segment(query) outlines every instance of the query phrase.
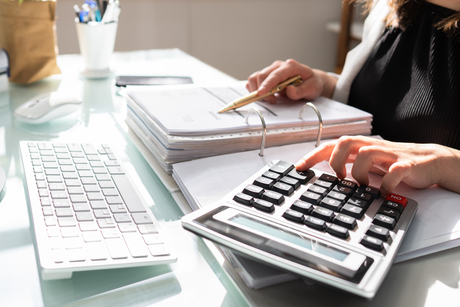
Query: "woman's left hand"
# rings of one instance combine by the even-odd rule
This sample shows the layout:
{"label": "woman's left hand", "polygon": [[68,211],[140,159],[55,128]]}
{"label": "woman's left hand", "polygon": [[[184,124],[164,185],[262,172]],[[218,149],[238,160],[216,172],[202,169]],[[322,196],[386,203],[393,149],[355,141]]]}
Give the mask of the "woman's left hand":
{"label": "woman's left hand", "polygon": [[343,178],[347,175],[345,164],[349,162],[353,163],[351,174],[358,183],[365,185],[369,184],[368,174],[370,171],[384,174],[380,190],[383,195],[388,195],[401,181],[415,188],[425,188],[435,184],[456,192],[460,194],[460,151],[447,147],[435,144],[398,143],[361,136],[346,136],[331,142],[322,144],[316,149],[306,155],[296,163],[296,169],[301,170],[309,169],[321,161],[328,160],[331,167],[336,173],[339,178]]}

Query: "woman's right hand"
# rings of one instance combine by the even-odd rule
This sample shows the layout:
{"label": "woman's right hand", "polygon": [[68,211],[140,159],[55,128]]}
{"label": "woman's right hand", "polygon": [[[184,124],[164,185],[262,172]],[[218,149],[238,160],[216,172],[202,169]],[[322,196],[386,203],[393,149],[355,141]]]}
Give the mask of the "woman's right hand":
{"label": "woman's right hand", "polygon": [[[259,96],[267,93],[276,86],[293,76],[300,75],[303,81],[299,86],[288,86],[284,92],[290,99],[295,100],[303,99],[312,100],[319,96],[332,97],[332,93],[335,87],[337,79],[320,70],[313,69],[292,59],[284,61],[276,61],[271,65],[258,72],[253,73],[248,79],[247,88],[250,92],[257,91]],[[276,96],[272,95],[264,99],[272,103],[276,103]]]}

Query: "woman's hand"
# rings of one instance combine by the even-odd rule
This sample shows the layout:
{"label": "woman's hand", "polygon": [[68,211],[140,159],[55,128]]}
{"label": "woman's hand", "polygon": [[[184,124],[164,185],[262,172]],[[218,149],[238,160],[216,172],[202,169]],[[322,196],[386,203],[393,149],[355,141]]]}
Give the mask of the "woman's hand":
{"label": "woman's hand", "polygon": [[[271,65],[260,71],[253,73],[248,79],[247,88],[250,92],[257,91],[259,96],[267,93],[277,85],[293,76],[300,75],[303,81],[299,86],[288,86],[283,94],[286,94],[290,99],[297,100],[304,98],[310,100],[316,99],[320,95],[331,98],[337,79],[320,70],[313,69],[294,60],[288,60],[286,61],[276,61]],[[272,103],[276,102],[276,96],[271,96],[264,99]]]}
{"label": "woman's hand", "polygon": [[398,143],[361,136],[346,136],[334,141],[323,144],[305,156],[296,163],[296,169],[305,170],[324,160],[328,160],[331,167],[340,179],[346,177],[346,162],[353,162],[351,174],[355,180],[364,185],[369,183],[368,175],[370,171],[384,174],[380,190],[383,195],[388,195],[401,181],[415,188],[425,188],[435,184],[456,192],[460,194],[460,151],[443,146],[435,144]]}

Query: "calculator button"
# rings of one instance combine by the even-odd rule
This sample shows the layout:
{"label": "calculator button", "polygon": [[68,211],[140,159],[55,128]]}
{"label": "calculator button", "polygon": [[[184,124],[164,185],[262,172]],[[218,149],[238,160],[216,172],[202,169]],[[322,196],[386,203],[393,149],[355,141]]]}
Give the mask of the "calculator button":
{"label": "calculator button", "polygon": [[273,212],[275,209],[274,205],[271,203],[267,201],[259,199],[254,199],[253,206],[255,208],[262,211],[267,212]]}
{"label": "calculator button", "polygon": [[273,185],[272,190],[276,192],[280,193],[287,196],[291,195],[294,191],[294,190],[293,186],[280,182],[278,182]]}
{"label": "calculator button", "polygon": [[354,182],[349,180],[344,179],[344,180],[339,181],[338,184],[339,185],[344,186],[350,188],[354,190],[358,187],[357,183]]}
{"label": "calculator button", "polygon": [[255,185],[261,187],[265,189],[271,189],[275,181],[272,179],[267,178],[262,176],[262,177],[257,178],[253,183],[253,185]]}
{"label": "calculator button", "polygon": [[248,185],[243,191],[243,193],[257,198],[260,198],[263,194],[265,192],[263,188],[253,185]]}
{"label": "calculator button", "polygon": [[325,221],[318,218],[316,218],[312,216],[306,216],[304,222],[304,224],[311,228],[322,231],[325,230],[326,226],[326,225]]}
{"label": "calculator button", "polygon": [[353,195],[353,197],[360,199],[361,199],[368,202],[372,200],[373,198],[371,194],[363,192],[357,191],[355,191]]}
{"label": "calculator button", "polygon": [[291,163],[283,161],[278,161],[275,165],[270,168],[269,171],[277,173],[282,175],[283,176],[284,176],[289,173],[293,168],[294,170],[294,165]]}
{"label": "calculator button", "polygon": [[267,201],[278,205],[284,202],[285,199],[283,195],[274,191],[265,191],[261,198]]}
{"label": "calculator button", "polygon": [[324,188],[328,191],[332,189],[333,185],[331,182],[321,180],[317,180],[313,183],[316,185],[320,186]]}
{"label": "calculator button", "polygon": [[327,196],[338,200],[342,202],[346,202],[344,201],[348,198],[347,195],[339,192],[334,191],[330,191],[332,192],[329,192]]}
{"label": "calculator button", "polygon": [[292,209],[309,215],[313,209],[313,205],[310,203],[299,200],[296,200],[291,206],[290,208]]}
{"label": "calculator button", "polygon": [[278,181],[282,176],[279,174],[273,172],[267,171],[261,176],[274,180],[274,181]]}
{"label": "calculator button", "polygon": [[364,212],[363,208],[358,207],[350,204],[345,204],[340,211],[341,212],[345,214],[356,218],[359,219],[361,218]]}
{"label": "calculator button", "polygon": [[316,185],[311,185],[308,189],[309,192],[312,192],[317,194],[324,195],[327,193],[327,189],[324,188]]}
{"label": "calculator button", "polygon": [[383,206],[381,206],[378,212],[379,213],[393,218],[398,221],[400,214],[397,210],[393,209]]}
{"label": "calculator button", "polygon": [[360,186],[358,189],[359,192],[364,192],[370,194],[371,194],[374,199],[378,199],[380,197],[380,193],[379,189],[375,188],[376,187],[366,186]]}
{"label": "calculator button", "polygon": [[407,205],[407,201],[408,202],[406,197],[403,197],[399,195],[395,194],[389,194],[386,198],[386,200],[393,201],[402,205],[405,207]]}
{"label": "calculator button", "polygon": [[292,186],[294,189],[294,190],[298,188],[300,186],[301,182],[299,180],[292,178],[286,177],[284,177],[280,179],[280,183],[281,182],[288,185]]}
{"label": "calculator button", "polygon": [[376,214],[375,218],[374,216],[373,224],[381,226],[391,230],[394,228],[396,222],[395,219],[382,214]]}
{"label": "calculator button", "polygon": [[367,235],[377,238],[383,241],[387,241],[389,237],[389,230],[383,227],[375,225],[371,225],[367,231],[366,234]]}
{"label": "calculator button", "polygon": [[316,207],[312,212],[312,216],[319,218],[325,221],[332,221],[332,220],[334,216],[333,211],[330,210],[325,208],[320,207]]}
{"label": "calculator button", "polygon": [[310,170],[303,171],[299,171],[295,169],[293,169],[286,175],[289,177],[299,180],[302,184],[306,184],[309,180],[315,176],[315,175],[314,171]]}
{"label": "calculator button", "polygon": [[341,208],[343,204],[341,201],[329,197],[325,197],[320,203],[319,206],[329,209],[335,212],[338,212]]}
{"label": "calculator button", "polygon": [[252,206],[252,204],[254,200],[252,196],[242,193],[238,193],[234,196],[233,200],[234,200],[237,202],[248,206]]}
{"label": "calculator button", "polygon": [[352,197],[347,201],[347,205],[348,204],[359,207],[364,208],[366,208],[368,205],[370,203],[364,200]]}
{"label": "calculator button", "polygon": [[337,184],[338,180],[339,182],[338,178],[332,175],[327,174],[323,174],[318,178],[321,180],[328,181],[334,184]]}
{"label": "calculator button", "polygon": [[326,232],[327,232],[332,235],[335,236],[345,239],[346,239],[349,237],[349,233],[347,229],[344,227],[338,225],[332,224],[326,228]]}
{"label": "calculator button", "polygon": [[317,205],[320,201],[322,198],[322,196],[318,194],[311,192],[307,191],[301,195],[300,199],[307,202],[314,204],[312,205]]}
{"label": "calculator button", "polygon": [[353,194],[353,190],[350,188],[344,186],[336,185],[335,187],[334,185],[333,191],[341,193],[347,195],[349,197]]}
{"label": "calculator button", "polygon": [[290,209],[288,209],[284,212],[283,217],[287,219],[295,222],[302,223],[304,222],[304,217],[303,213]]}
{"label": "calculator button", "polygon": [[404,207],[403,205],[392,201],[386,200],[382,203],[382,206],[384,206],[388,208],[396,210],[401,213],[404,209]]}
{"label": "calculator button", "polygon": [[360,243],[365,246],[374,250],[381,251],[383,250],[383,241],[381,240],[370,236],[364,235],[364,236]]}
{"label": "calculator button", "polygon": [[336,215],[333,222],[336,224],[344,227],[351,230],[355,228],[357,224],[355,218],[341,213],[340,213]]}

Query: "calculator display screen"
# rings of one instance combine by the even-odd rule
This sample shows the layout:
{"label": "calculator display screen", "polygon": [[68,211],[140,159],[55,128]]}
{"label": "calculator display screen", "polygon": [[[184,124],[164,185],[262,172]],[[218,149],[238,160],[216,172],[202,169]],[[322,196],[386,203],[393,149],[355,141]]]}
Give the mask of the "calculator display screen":
{"label": "calculator display screen", "polygon": [[311,239],[302,237],[293,233],[284,231],[283,230],[268,224],[247,217],[239,214],[237,214],[229,220],[234,223],[266,234],[271,236],[288,242],[309,250],[311,250],[322,255],[335,259],[339,261],[342,261],[350,254],[337,249],[326,245]]}

